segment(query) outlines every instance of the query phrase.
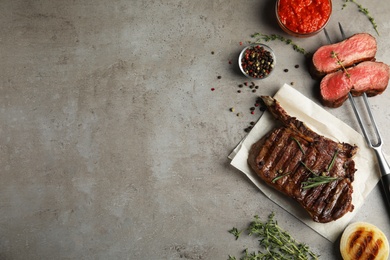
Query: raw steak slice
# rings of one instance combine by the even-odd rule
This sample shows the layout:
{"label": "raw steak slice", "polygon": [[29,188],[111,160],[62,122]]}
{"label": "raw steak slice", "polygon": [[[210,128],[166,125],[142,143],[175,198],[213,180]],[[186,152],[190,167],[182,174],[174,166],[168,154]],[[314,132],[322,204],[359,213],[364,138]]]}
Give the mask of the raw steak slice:
{"label": "raw steak slice", "polygon": [[312,64],[314,68],[314,74],[317,76],[324,76],[324,75],[341,69],[341,65],[338,61],[342,63],[344,67],[349,67],[359,62],[371,60],[375,60],[375,56],[377,51],[377,43],[375,38],[371,35],[367,33],[358,33],[340,42],[333,44],[323,46],[318,49],[313,55],[312,60]]}
{"label": "raw steak slice", "polygon": [[389,67],[387,64],[380,62],[365,61],[353,67],[346,69],[347,71],[341,70],[328,74],[321,80],[320,87],[321,100],[323,105],[334,108],[341,106],[348,97],[348,93],[351,92],[353,96],[358,96],[365,92],[369,96],[380,94],[386,89],[389,81]]}

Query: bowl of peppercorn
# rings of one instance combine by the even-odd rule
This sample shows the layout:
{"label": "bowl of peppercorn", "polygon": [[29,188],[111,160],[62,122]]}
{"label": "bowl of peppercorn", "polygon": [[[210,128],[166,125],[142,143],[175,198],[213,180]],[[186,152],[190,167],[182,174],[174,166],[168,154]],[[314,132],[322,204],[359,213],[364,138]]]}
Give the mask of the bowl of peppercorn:
{"label": "bowl of peppercorn", "polygon": [[274,68],[276,62],[274,53],[272,49],[268,46],[263,44],[253,44],[244,48],[241,52],[239,56],[239,67],[243,74],[248,77],[254,79],[263,79],[269,76],[272,72]]}

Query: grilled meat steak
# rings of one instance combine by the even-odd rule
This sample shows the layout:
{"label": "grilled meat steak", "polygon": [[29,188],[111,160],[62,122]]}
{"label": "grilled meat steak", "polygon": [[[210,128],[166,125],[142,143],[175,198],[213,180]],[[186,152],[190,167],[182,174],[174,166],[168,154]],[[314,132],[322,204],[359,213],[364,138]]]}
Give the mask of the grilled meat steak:
{"label": "grilled meat steak", "polygon": [[313,55],[312,59],[312,63],[314,70],[314,75],[319,76],[323,76],[327,74],[338,70],[342,68],[340,63],[341,61],[344,67],[349,67],[362,61],[375,60],[375,56],[377,51],[377,46],[376,39],[371,35],[367,33],[358,33],[340,42],[333,44],[326,45],[319,48]]}
{"label": "grilled meat steak", "polygon": [[[282,126],[276,128],[253,145],[249,152],[248,163],[255,173],[267,184],[298,202],[309,214],[314,221],[324,223],[336,220],[353,210],[352,198],[354,174],[356,170],[353,158],[359,148],[346,143],[338,143],[316,133],[294,117],[289,116],[276,100],[268,96],[262,96],[264,103],[275,118],[282,122]],[[319,176],[324,179],[332,177],[333,181],[310,188],[305,186],[314,178]]]}
{"label": "grilled meat steak", "polygon": [[365,92],[369,96],[374,96],[383,92],[387,87],[389,80],[389,67],[386,63],[367,61],[359,64],[346,70],[347,71],[341,70],[328,74],[321,80],[320,87],[320,92],[323,105],[334,108],[341,106],[344,101],[348,98],[348,93],[351,92],[353,96],[358,96]]}

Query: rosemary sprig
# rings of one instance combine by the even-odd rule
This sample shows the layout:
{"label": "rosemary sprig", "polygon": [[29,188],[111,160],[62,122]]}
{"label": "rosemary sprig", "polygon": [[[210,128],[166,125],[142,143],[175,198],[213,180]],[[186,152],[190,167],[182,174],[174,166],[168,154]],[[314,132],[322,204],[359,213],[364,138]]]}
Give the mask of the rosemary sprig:
{"label": "rosemary sprig", "polygon": [[274,183],[278,180],[282,178],[291,174],[293,172],[287,172],[287,173],[274,177],[271,182]]}
{"label": "rosemary sprig", "polygon": [[296,142],[300,149],[303,154],[305,154],[305,152],[302,146],[298,140],[296,138],[292,137],[290,138],[292,139]]}
{"label": "rosemary sprig", "polygon": [[314,175],[318,175],[318,174],[314,172],[302,161],[299,162],[308,170],[308,171]]}
{"label": "rosemary sprig", "polygon": [[337,64],[339,64],[342,68],[342,69],[346,75],[348,79],[349,77],[350,79],[350,75],[349,73],[343,64],[343,60],[340,60],[337,53],[333,51],[331,51],[331,57],[335,59],[336,59]]}
{"label": "rosemary sprig", "polygon": [[251,36],[253,38],[257,38],[255,42],[256,43],[260,43],[261,41],[265,41],[265,42],[277,40],[281,41],[287,44],[287,45],[291,45],[294,50],[305,55],[309,54],[305,51],[305,49],[299,46],[290,39],[284,37],[280,35],[274,34],[268,35],[260,33],[256,33]]}
{"label": "rosemary sprig", "polygon": [[306,182],[302,182],[302,188],[304,189],[308,189],[312,188],[335,181],[341,179],[341,177],[334,177],[327,175],[331,170],[333,167],[338,154],[338,150],[336,150],[333,155],[331,161],[328,166],[326,170],[326,172],[324,172],[320,175],[313,172],[307,165],[302,162],[301,163],[314,175],[313,177],[309,177],[307,181]]}
{"label": "rosemary sprig", "polygon": [[330,171],[333,167],[337,156],[338,154],[338,150],[336,150],[333,155],[332,158],[331,162],[330,163],[327,168],[327,172],[331,172]]}
{"label": "rosemary sprig", "polygon": [[[249,235],[258,237],[260,246],[263,251],[253,252],[249,253],[248,249],[244,249],[243,255],[239,260],[247,260],[290,259],[304,260],[313,259],[318,259],[319,256],[312,252],[309,247],[305,244],[297,242],[294,238],[280,227],[274,219],[274,213],[271,213],[266,222],[262,222],[257,215],[254,217],[254,221],[252,221],[247,229]],[[229,260],[236,260],[236,258],[229,255]]]}
{"label": "rosemary sprig", "polygon": [[306,182],[302,182],[303,188],[304,189],[308,189],[312,188],[335,181],[340,179],[340,177],[322,176],[313,176],[315,177],[310,177]]}
{"label": "rosemary sprig", "polygon": [[363,13],[368,19],[372,25],[374,29],[378,35],[378,36],[380,35],[377,29],[377,25],[374,19],[370,14],[367,8],[365,8],[360,4],[358,3],[354,0],[345,0],[345,2],[342,7],[343,10],[346,6],[348,2],[351,2],[355,4],[358,8],[359,12]]}

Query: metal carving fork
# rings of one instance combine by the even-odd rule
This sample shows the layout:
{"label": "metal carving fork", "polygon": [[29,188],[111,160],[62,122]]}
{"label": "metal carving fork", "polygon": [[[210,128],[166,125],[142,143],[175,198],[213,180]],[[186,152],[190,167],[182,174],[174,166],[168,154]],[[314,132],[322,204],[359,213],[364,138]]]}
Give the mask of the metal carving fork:
{"label": "metal carving fork", "polygon": [[[374,118],[371,111],[366,93],[362,93],[363,100],[372,125],[373,125],[377,139],[377,143],[373,143],[370,138],[367,130],[362,120],[360,113],[357,108],[356,103],[351,93],[349,93],[348,96],[354,112],[359,124],[368,145],[368,146],[372,148],[375,152],[380,169],[381,173],[381,182],[384,190],[384,194],[387,205],[390,210],[390,168],[383,154],[382,149],[383,142],[379,131]],[[343,28],[339,22],[339,28],[343,39],[346,39],[345,34]],[[325,28],[324,30],[325,34],[329,44],[331,44],[331,40]]]}

